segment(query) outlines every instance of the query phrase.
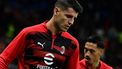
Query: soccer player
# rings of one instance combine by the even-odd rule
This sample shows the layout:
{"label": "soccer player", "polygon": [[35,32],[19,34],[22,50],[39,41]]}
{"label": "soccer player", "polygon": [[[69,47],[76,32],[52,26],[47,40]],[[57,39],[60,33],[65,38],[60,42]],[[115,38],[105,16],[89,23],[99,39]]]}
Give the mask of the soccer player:
{"label": "soccer player", "polygon": [[54,8],[52,18],[49,20],[47,20],[42,23],[32,26],[24,28],[10,43],[7,47],[0,55],[0,69],[7,69],[8,65],[17,57],[18,61],[18,69],[80,69],[78,68],[79,62],[79,44],[77,40],[71,35],[70,35],[67,31],[69,28],[74,22],[80,12],[82,13],[83,9],[81,5],[75,0],[57,0]]}
{"label": "soccer player", "polygon": [[101,38],[99,37],[101,36],[93,35],[91,36],[89,36],[85,43],[84,52],[84,60],[83,58],[80,62],[80,69],[113,69],[113,68],[105,63],[101,60],[100,59],[101,55],[102,56],[104,52],[104,45]]}

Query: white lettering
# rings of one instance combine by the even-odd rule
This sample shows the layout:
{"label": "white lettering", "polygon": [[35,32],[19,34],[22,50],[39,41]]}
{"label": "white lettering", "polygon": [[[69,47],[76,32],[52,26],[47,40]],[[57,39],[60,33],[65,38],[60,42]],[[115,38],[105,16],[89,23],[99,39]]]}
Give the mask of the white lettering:
{"label": "white lettering", "polygon": [[39,69],[57,69],[59,67],[52,68],[48,66],[39,65],[39,63],[36,68]]}

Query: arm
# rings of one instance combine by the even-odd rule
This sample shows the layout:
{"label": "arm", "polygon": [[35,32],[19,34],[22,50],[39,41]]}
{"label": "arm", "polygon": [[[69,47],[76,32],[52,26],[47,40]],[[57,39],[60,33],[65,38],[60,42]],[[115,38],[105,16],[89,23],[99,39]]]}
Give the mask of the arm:
{"label": "arm", "polygon": [[24,50],[25,44],[25,33],[23,29],[10,43],[4,50],[0,55],[0,67],[1,69],[5,69],[9,66],[7,65],[13,61],[11,60],[14,60],[17,56],[18,55]]}
{"label": "arm", "polygon": [[76,46],[77,46],[75,50],[70,58],[68,62],[68,64],[66,69],[79,69],[79,45],[77,41]]}

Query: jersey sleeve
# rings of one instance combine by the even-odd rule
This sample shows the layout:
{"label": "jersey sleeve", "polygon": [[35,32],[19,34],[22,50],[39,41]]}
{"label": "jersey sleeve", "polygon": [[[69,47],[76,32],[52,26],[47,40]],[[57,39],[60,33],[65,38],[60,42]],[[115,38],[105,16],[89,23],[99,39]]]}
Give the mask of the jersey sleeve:
{"label": "jersey sleeve", "polygon": [[23,49],[24,51],[25,43],[25,35],[26,35],[24,30],[22,30],[9,44],[8,45],[0,55],[0,67],[1,69],[5,69],[9,66],[7,65],[13,61],[11,60],[14,60],[21,52],[22,54]]}
{"label": "jersey sleeve", "polygon": [[79,44],[77,40],[76,42],[76,46],[77,46],[75,50],[71,56],[68,62],[67,68],[65,69],[79,69],[80,68],[79,65]]}

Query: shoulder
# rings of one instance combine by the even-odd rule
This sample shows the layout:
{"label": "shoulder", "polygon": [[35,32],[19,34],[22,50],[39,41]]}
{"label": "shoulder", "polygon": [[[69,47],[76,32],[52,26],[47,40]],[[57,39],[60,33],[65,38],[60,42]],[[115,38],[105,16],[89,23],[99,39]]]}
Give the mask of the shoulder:
{"label": "shoulder", "polygon": [[81,68],[82,68],[86,67],[85,60],[86,59],[84,59],[80,60],[80,64],[79,62]]}
{"label": "shoulder", "polygon": [[83,60],[80,60],[80,64],[85,65],[85,59],[81,59]]}
{"label": "shoulder", "polygon": [[105,69],[113,69],[113,68],[102,61],[100,61],[101,65],[102,68]]}
{"label": "shoulder", "polygon": [[42,24],[39,24],[27,27],[22,30],[30,31],[33,31],[38,30],[36,31],[43,29],[44,29],[44,23],[40,23]]}
{"label": "shoulder", "polygon": [[45,26],[45,23],[42,23],[35,25],[23,28],[21,32],[25,33],[36,32],[45,32],[47,30]]}
{"label": "shoulder", "polygon": [[67,32],[62,32],[62,36],[68,39],[70,39],[74,41],[77,41],[77,39],[69,33]]}

